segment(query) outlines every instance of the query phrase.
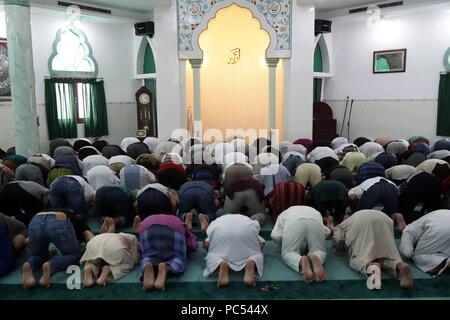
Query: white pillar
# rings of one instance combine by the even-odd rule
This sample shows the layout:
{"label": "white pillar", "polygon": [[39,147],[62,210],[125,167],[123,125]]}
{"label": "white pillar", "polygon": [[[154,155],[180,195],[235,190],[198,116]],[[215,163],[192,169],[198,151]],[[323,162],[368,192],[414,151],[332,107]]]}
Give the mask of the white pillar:
{"label": "white pillar", "polygon": [[276,125],[276,70],[279,59],[277,58],[267,58],[266,60],[269,71],[269,121],[268,125],[269,133],[269,140],[276,137],[275,133]]}
{"label": "white pillar", "polygon": [[194,116],[193,114],[194,122],[194,137],[201,139],[202,134],[201,117],[201,99],[200,76],[200,70],[202,63],[202,59],[190,59],[190,63],[193,69],[193,89],[194,111]]}
{"label": "white pillar", "polygon": [[286,59],[283,64],[285,73],[285,97],[283,122],[284,136],[285,140],[292,140],[298,138],[312,138],[313,128],[313,72],[314,34],[315,11],[313,5],[301,5],[294,1],[292,3],[292,50],[291,59]]}
{"label": "white pillar", "polygon": [[158,134],[159,138],[164,140],[170,138],[174,130],[182,128],[186,128],[185,121],[186,106],[182,104],[180,97],[180,88],[182,85],[182,80],[180,77],[180,62],[178,58],[177,31],[177,9],[176,0],[170,0],[170,5],[159,6],[155,6],[154,11],[155,33],[152,39],[152,44],[154,49],[157,72],[157,78]]}
{"label": "white pillar", "polygon": [[5,0],[5,11],[7,31],[8,47],[9,71],[11,87],[12,101],[12,105],[14,112],[15,134],[15,141],[16,153],[28,157],[39,152],[40,147],[39,142],[39,132],[37,120],[34,65],[33,66],[32,37],[30,19],[30,0]]}

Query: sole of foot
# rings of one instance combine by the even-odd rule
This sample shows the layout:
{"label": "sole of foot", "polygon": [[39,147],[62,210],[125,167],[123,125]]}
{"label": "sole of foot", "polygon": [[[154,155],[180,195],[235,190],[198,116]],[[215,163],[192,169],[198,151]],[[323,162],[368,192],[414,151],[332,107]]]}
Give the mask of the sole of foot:
{"label": "sole of foot", "polygon": [[83,281],[83,287],[86,288],[92,287],[95,283],[93,272],[93,270],[89,268],[88,268],[84,270]]}
{"label": "sole of foot", "polygon": [[99,277],[96,282],[97,284],[97,285],[101,286],[106,287],[107,283],[108,276],[110,271],[109,266],[105,265],[106,266],[103,266],[101,273]]}
{"label": "sole of foot", "polygon": [[225,287],[229,285],[229,266],[227,262],[223,261],[222,261],[219,268],[219,273],[217,286],[220,288],[221,288]]}
{"label": "sole of foot", "polygon": [[255,268],[256,266],[254,261],[250,260],[247,264],[245,269],[244,282],[245,284],[249,286],[254,287],[256,286],[255,273]]}
{"label": "sole of foot", "polygon": [[147,263],[144,267],[143,287],[144,290],[147,291],[152,290],[154,287],[155,280],[153,266],[151,263]]}
{"label": "sole of foot", "polygon": [[413,289],[414,285],[413,277],[409,265],[403,262],[397,266],[398,273],[398,277],[400,281],[400,287],[406,289]]}
{"label": "sole of foot", "polygon": [[139,233],[139,228],[141,220],[139,216],[135,216],[133,223],[133,224],[132,228],[134,233]]}
{"label": "sole of foot", "polygon": [[209,225],[208,219],[207,219],[206,215],[202,214],[199,214],[199,220],[201,224],[201,233],[205,233]]}
{"label": "sole of foot", "polygon": [[307,256],[302,256],[301,260],[301,264],[303,275],[303,276],[305,283],[309,284],[313,282],[314,278],[314,276],[313,272],[311,268],[310,262]]}
{"label": "sole of foot", "polygon": [[107,217],[105,218],[104,219],[102,225],[100,229],[100,233],[103,234],[103,233],[107,233],[109,228],[109,219],[111,218]]}
{"label": "sole of foot", "polygon": [[167,265],[164,263],[160,263],[158,266],[158,273],[154,286],[154,288],[163,292],[165,291],[165,283],[167,275]]}
{"label": "sole of foot", "polygon": [[312,256],[311,261],[313,267],[313,271],[314,277],[316,282],[321,282],[326,279],[326,274],[322,263],[318,257],[316,256]]}
{"label": "sole of foot", "polygon": [[42,287],[46,288],[50,287],[51,269],[50,263],[48,262],[47,262],[43,264],[42,269],[42,275],[39,282]]}
{"label": "sole of foot", "polygon": [[33,287],[36,286],[37,282],[35,278],[34,277],[32,269],[30,264],[29,263],[25,263],[22,268],[22,281],[23,287],[24,289],[28,289]]}
{"label": "sole of foot", "polygon": [[191,231],[192,230],[193,216],[192,212],[190,212],[186,214],[185,219],[185,223],[189,231]]}

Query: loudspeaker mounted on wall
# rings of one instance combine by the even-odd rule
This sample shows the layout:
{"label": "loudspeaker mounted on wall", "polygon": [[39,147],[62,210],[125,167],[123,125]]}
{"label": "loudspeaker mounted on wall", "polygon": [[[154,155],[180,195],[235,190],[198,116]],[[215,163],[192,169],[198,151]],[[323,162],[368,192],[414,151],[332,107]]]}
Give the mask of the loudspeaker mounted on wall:
{"label": "loudspeaker mounted on wall", "polygon": [[154,33],[154,22],[150,21],[147,22],[137,23],[133,26],[135,26],[135,34],[138,36],[146,36],[153,37]]}
{"label": "loudspeaker mounted on wall", "polygon": [[332,21],[326,20],[316,19],[315,22],[315,35],[317,36],[318,34],[331,33],[332,29]]}

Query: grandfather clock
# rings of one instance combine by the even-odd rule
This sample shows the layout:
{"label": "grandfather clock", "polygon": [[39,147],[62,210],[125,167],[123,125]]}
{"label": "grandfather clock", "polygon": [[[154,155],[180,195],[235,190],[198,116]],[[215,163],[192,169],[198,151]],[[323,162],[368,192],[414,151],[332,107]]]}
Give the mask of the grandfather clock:
{"label": "grandfather clock", "polygon": [[137,118],[138,130],[146,130],[148,136],[155,136],[156,134],[155,129],[153,124],[154,122],[154,111],[152,108],[152,94],[149,89],[143,86],[136,92],[137,112]]}

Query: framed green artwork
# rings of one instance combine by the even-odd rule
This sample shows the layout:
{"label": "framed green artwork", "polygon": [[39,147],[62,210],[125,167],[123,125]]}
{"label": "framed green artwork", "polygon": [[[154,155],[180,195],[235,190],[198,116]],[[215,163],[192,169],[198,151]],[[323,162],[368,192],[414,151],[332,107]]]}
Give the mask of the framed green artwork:
{"label": "framed green artwork", "polygon": [[399,49],[396,50],[375,51],[373,55],[373,73],[376,74],[391,73],[406,72],[406,63],[407,49]]}

